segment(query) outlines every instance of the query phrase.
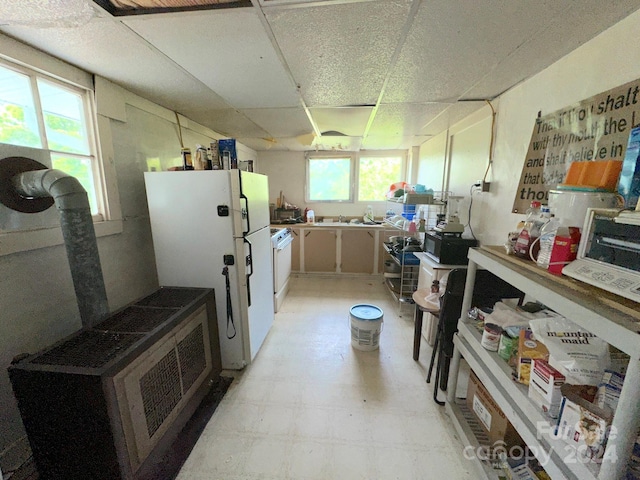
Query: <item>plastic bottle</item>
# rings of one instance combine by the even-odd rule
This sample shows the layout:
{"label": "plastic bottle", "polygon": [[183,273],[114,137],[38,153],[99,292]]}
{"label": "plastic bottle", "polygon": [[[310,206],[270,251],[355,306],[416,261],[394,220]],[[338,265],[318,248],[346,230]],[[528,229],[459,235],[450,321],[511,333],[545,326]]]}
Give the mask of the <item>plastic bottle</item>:
{"label": "plastic bottle", "polygon": [[408,227],[408,231],[409,233],[413,233],[417,232],[417,228],[415,220],[415,215],[412,220],[410,222]]}
{"label": "plastic bottle", "polygon": [[373,223],[374,219],[373,210],[371,205],[368,205],[364,216],[364,222],[367,223]]}
{"label": "plastic bottle", "polygon": [[[527,216],[523,227],[519,234],[514,247],[514,251],[516,255],[529,259],[531,259],[530,254],[530,247],[539,235],[539,230],[542,224],[540,221],[541,205],[539,201],[532,201],[530,207],[527,211]],[[534,255],[538,252],[533,251]]]}
{"label": "plastic bottle", "polygon": [[539,242],[539,249],[536,262],[539,267],[546,269],[549,267],[552,249],[557,232],[561,225],[560,219],[554,216],[551,216],[548,221],[542,227],[540,231]]}

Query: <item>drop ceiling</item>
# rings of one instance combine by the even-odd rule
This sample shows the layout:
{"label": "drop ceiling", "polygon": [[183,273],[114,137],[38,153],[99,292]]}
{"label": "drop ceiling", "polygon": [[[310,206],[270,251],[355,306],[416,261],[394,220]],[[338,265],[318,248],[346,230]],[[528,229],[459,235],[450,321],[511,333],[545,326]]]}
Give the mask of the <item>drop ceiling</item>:
{"label": "drop ceiling", "polygon": [[[211,9],[128,15],[122,16],[103,6],[110,0],[79,0],[91,13],[70,25],[58,19],[69,1],[3,0],[0,4],[0,32],[111,81],[256,150],[395,149],[419,145],[481,107],[515,85],[533,75],[640,8],[640,0],[536,0],[324,0],[252,0],[230,9],[219,3]],[[31,20],[55,17],[56,23]],[[56,8],[49,16],[42,13],[45,8]]]}

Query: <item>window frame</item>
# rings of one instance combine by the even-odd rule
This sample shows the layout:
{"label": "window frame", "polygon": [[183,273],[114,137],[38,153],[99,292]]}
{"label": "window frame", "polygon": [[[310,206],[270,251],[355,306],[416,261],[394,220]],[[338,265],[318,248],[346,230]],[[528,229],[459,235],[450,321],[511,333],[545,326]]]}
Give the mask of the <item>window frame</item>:
{"label": "window frame", "polygon": [[[71,82],[62,80],[24,65],[12,62],[0,57],[0,66],[7,69],[28,77],[35,111],[37,118],[41,147],[28,147],[46,151],[53,167],[53,156],[57,155],[73,157],[90,160],[92,169],[95,197],[98,212],[92,215],[94,223],[106,220],[105,191],[105,177],[97,137],[96,113],[93,92],[87,88],[75,84]],[[49,144],[46,128],[45,117],[38,84],[38,80],[42,80],[62,90],[76,94],[81,98],[84,121],[83,127],[86,131],[89,154],[74,153],[52,149]]]}
{"label": "window frame", "polygon": [[[305,192],[305,203],[354,203],[355,195],[355,161],[356,152],[322,152],[320,153],[314,152],[305,154],[306,171]],[[310,190],[311,174],[310,169],[311,161],[314,160],[342,159],[344,158],[348,158],[350,163],[349,186],[349,199],[345,200],[316,200],[310,199]]]}
{"label": "window frame", "polygon": [[[383,204],[386,200],[382,194],[380,200],[366,200],[362,201],[358,200],[360,184],[360,158],[383,157],[400,157],[402,162],[401,167],[401,180],[406,177],[408,160],[408,152],[404,150],[364,150],[360,152],[306,152],[305,157],[306,178],[305,181],[305,202],[308,204],[316,204],[348,203],[356,205]],[[310,190],[310,159],[317,159],[346,158],[350,158],[350,200],[313,200],[309,198]]]}
{"label": "window frame", "polygon": [[[0,53],[0,64],[4,67],[29,77],[30,85],[33,94],[33,84],[39,77],[46,81],[81,95],[90,151],[90,156],[83,156],[91,160],[94,179],[94,183],[99,214],[93,216],[94,228],[97,237],[112,235],[122,233],[123,225],[116,174],[113,162],[114,155],[109,118],[100,116],[96,96],[96,77],[89,73],[8,38],[0,38],[0,52],[11,51],[12,55]],[[64,244],[60,225],[53,226],[36,229],[25,228],[8,231],[0,231],[0,256]],[[39,96],[36,94],[38,105],[38,119],[40,132],[46,135]],[[51,149],[39,147],[50,159]],[[61,154],[68,155],[68,151]]]}

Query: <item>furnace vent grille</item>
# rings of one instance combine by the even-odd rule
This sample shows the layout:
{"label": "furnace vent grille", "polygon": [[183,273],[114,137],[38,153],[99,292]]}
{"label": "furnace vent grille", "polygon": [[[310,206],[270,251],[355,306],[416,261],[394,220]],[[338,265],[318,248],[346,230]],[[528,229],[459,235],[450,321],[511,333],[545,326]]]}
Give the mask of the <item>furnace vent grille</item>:
{"label": "furnace vent grille", "polygon": [[78,335],[31,360],[34,364],[69,366],[92,368],[100,368],[119,355],[143,337],[143,334],[112,333],[88,330],[78,334]]}
{"label": "furnace vent grille", "polygon": [[202,324],[198,324],[196,328],[183,339],[178,345],[178,355],[180,359],[180,364],[183,386],[183,392],[187,392],[206,368],[206,358],[204,348],[205,343],[203,337],[203,329]]}
{"label": "furnace vent grille", "polygon": [[197,295],[201,293],[201,289],[181,288],[162,288],[135,304],[138,306],[176,308],[183,307],[192,302]]}
{"label": "furnace vent grille", "polygon": [[149,332],[167,320],[174,314],[180,310],[176,308],[149,308],[130,306],[94,327],[94,329],[115,332],[141,333]]}
{"label": "furnace vent grille", "polygon": [[166,355],[140,379],[140,387],[143,403],[149,438],[151,438],[156,431],[162,424],[182,398],[180,383],[178,362],[175,349],[173,349]]}

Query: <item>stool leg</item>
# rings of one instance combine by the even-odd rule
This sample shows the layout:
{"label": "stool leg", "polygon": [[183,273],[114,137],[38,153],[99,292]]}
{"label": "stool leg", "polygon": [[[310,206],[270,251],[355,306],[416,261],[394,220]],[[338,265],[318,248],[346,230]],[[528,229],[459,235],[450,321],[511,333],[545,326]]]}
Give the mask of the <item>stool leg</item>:
{"label": "stool leg", "polygon": [[414,336],[413,353],[413,357],[414,361],[418,361],[419,357],[421,341],[421,333],[423,321],[423,312],[417,304],[416,306],[414,320]]}
{"label": "stool leg", "polygon": [[436,335],[432,352],[426,383],[430,383],[431,376],[433,369],[436,357],[438,353],[438,348],[439,346],[441,333],[440,328],[440,321],[437,327]]}
{"label": "stool leg", "polygon": [[442,406],[446,403],[438,400],[439,384],[441,380],[442,368],[442,362],[445,356],[443,351],[441,350],[438,355],[438,359],[436,368],[436,372],[435,376],[433,398],[436,404]]}

